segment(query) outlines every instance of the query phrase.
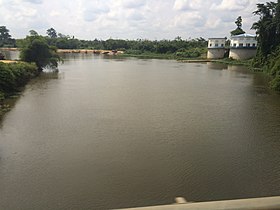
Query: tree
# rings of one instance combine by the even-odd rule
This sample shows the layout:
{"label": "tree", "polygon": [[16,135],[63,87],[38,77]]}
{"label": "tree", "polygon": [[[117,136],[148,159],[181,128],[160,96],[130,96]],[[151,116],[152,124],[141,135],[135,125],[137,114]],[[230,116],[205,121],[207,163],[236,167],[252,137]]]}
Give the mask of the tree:
{"label": "tree", "polygon": [[272,2],[268,2],[265,4],[257,4],[257,10],[252,13],[255,15],[259,15],[260,19],[252,25],[252,29],[256,30],[257,37],[258,43],[258,47],[257,56],[265,61],[267,56],[271,53],[272,50],[276,48],[276,47],[279,43],[279,34],[277,31],[277,24],[279,24],[279,20],[276,19],[279,18],[280,13],[278,12],[276,15],[276,6],[278,5],[277,9],[278,7],[279,9],[279,1],[278,3]]}
{"label": "tree", "polygon": [[237,26],[238,27],[234,30],[230,32],[232,36],[237,35],[244,34],[245,32],[244,30],[243,32],[242,25],[242,17],[240,16],[236,19],[235,23]]}
{"label": "tree", "polygon": [[60,59],[59,55],[57,54],[56,47],[50,46],[47,43],[44,37],[37,35],[30,35],[32,36],[27,36],[24,41],[23,46],[20,52],[20,56],[21,60],[28,62],[34,62],[38,68],[38,71],[42,71],[44,67],[49,67],[53,69],[57,69],[58,63]]}
{"label": "tree", "polygon": [[235,22],[235,23],[237,26],[237,28],[241,29],[242,25],[242,18],[240,15]]}
{"label": "tree", "polygon": [[53,28],[51,28],[47,30],[47,35],[51,38],[57,38],[57,33],[55,29]]}
{"label": "tree", "polygon": [[276,6],[274,21],[275,26],[276,28],[276,39],[277,45],[280,45],[280,1],[278,0],[278,2]]}
{"label": "tree", "polygon": [[267,2],[264,4],[257,4],[257,10],[252,13],[259,16],[259,20],[252,25],[252,29],[256,30],[258,45],[257,52],[256,56],[253,61],[253,66],[262,68],[266,70],[270,75],[272,79],[270,83],[271,87],[276,90],[280,91],[280,0],[276,2]]}
{"label": "tree", "polygon": [[13,46],[15,45],[15,39],[12,39],[10,33],[9,35],[9,30],[5,27],[7,26],[0,26],[0,47],[3,47],[4,45]]}
{"label": "tree", "polygon": [[29,31],[30,35],[31,36],[38,36],[39,35],[35,30],[31,30]]}

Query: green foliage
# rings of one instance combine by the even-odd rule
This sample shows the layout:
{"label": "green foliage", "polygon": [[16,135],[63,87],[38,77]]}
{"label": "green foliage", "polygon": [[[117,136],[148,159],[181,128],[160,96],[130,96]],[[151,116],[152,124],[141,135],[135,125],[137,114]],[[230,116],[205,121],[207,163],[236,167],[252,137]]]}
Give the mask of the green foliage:
{"label": "green foliage", "polygon": [[235,23],[237,26],[237,28],[241,29],[242,25],[242,18],[240,15],[235,22]]}
{"label": "green foliage", "polygon": [[51,38],[57,38],[57,34],[55,29],[51,28],[47,30],[47,35]]}
{"label": "green foliage", "polygon": [[2,104],[2,103],[5,98],[4,92],[0,91],[0,104]]}
{"label": "green foliage", "polygon": [[165,54],[169,55],[173,54],[176,57],[188,58],[195,57],[199,57],[201,54],[206,53],[207,42],[205,39],[201,38],[190,40],[183,40],[179,37],[177,37],[173,40],[162,40],[158,41],[142,40],[134,40],[130,41],[126,40],[126,45],[123,45],[123,48],[126,49],[126,53],[128,54],[132,54],[137,55],[150,53],[155,54]]}
{"label": "green foliage", "polygon": [[48,45],[46,40],[44,37],[37,35],[32,35],[35,33],[31,33],[31,35],[31,36],[27,36],[22,42],[21,44],[22,46],[21,50],[20,55],[21,60],[28,62],[34,62],[37,66],[39,71],[42,71],[43,68],[48,67],[55,69],[56,69],[60,60],[60,59],[56,51],[56,47],[52,47]]}
{"label": "green foliage", "polygon": [[277,91],[280,91],[280,75],[277,75],[270,83],[271,88]]}
{"label": "green foliage", "polygon": [[233,65],[239,65],[246,66],[250,67],[252,62],[252,59],[246,60],[234,60],[236,59],[226,57],[226,58],[216,60],[213,62],[226,64]]}
{"label": "green foliage", "polygon": [[276,90],[280,91],[280,1],[276,2],[267,2],[264,4],[257,4],[257,10],[253,14],[260,16],[259,20],[252,25],[252,29],[255,29],[258,36],[258,45],[257,54],[253,62],[253,66],[262,68],[265,71],[272,77],[272,81],[270,83],[271,87]]}
{"label": "green foliage", "polygon": [[234,30],[230,32],[232,36],[243,34],[246,32],[241,28],[242,26],[242,18],[240,15],[235,22],[235,23],[237,26],[238,27]]}
{"label": "green foliage", "polygon": [[243,34],[246,32],[242,30],[244,29],[238,28],[236,28],[236,29],[230,32],[232,36]]}
{"label": "green foliage", "polygon": [[32,78],[37,74],[37,69],[35,65],[34,64],[22,63],[12,63],[8,64],[0,63],[0,92],[5,93],[10,93],[18,90],[18,88],[23,86],[24,85]]}
{"label": "green foliage", "polygon": [[8,64],[9,67],[13,74],[14,74],[15,78],[15,83],[16,87],[21,87],[25,85],[29,80],[37,75],[37,69],[35,65],[27,63],[20,62],[18,63],[14,63]]}
{"label": "green foliage", "polygon": [[[46,41],[48,45],[55,46],[59,49],[78,49],[115,50],[121,50],[125,51],[130,54],[144,54],[148,53],[157,54],[155,53],[163,54],[167,54],[176,53],[180,49],[203,48],[207,48],[207,41],[201,37],[196,39],[188,40],[184,40],[180,37],[177,37],[173,40],[167,40],[153,41],[145,39],[130,40],[114,39],[100,40],[96,39],[92,40],[79,40],[75,38],[68,35],[64,35],[60,33],[57,35],[55,29],[51,28],[47,30],[48,37],[43,37]],[[30,31],[32,37],[38,37],[39,35],[34,31]],[[17,44],[20,46],[23,46],[23,40],[17,40]]]}
{"label": "green foliage", "polygon": [[16,42],[15,39],[12,39],[10,33],[9,35],[9,30],[5,27],[7,26],[0,26],[0,47],[14,47]]}
{"label": "green foliage", "polygon": [[176,56],[183,58],[197,58],[201,56],[203,52],[203,49],[196,48],[192,48],[194,49],[184,50],[180,49],[176,54]]}
{"label": "green foliage", "polygon": [[9,63],[11,64],[0,63],[0,117],[7,111],[10,109],[8,105],[4,103],[4,99],[12,94],[17,91],[18,91],[20,87],[24,86],[30,79],[36,76],[37,72],[37,68],[35,64],[21,63]]}
{"label": "green foliage", "polygon": [[0,64],[0,90],[4,92],[10,92],[15,91],[15,76],[7,64],[1,63]]}
{"label": "green foliage", "polygon": [[277,8],[279,7],[279,1],[278,3],[272,2],[268,2],[265,4],[257,4],[257,10],[252,13],[255,15],[259,15],[260,19],[252,25],[252,29],[256,30],[258,43],[258,49],[256,58],[258,61],[254,62],[261,65],[264,64],[267,59],[267,58],[272,52],[272,51],[276,49],[279,44],[280,39],[279,41],[280,34],[278,30],[277,32],[277,25],[279,25],[279,19],[280,11],[277,12]]}

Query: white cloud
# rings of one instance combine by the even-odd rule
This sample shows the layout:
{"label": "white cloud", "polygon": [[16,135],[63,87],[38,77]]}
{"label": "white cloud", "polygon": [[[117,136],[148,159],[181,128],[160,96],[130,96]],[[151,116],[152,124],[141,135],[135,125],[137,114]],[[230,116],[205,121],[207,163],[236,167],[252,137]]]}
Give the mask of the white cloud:
{"label": "white cloud", "polygon": [[193,37],[228,36],[229,32],[236,27],[234,22],[238,16],[242,16],[243,20],[243,30],[248,31],[252,24],[257,19],[251,14],[256,8],[256,3],[260,3],[260,0],[166,0],[164,1],[152,0],[72,0],[0,0],[1,25],[5,25],[11,31],[11,35],[17,38],[25,37],[31,29],[37,30],[41,34],[45,35],[47,29],[51,27],[55,28],[58,33],[68,34],[83,39],[106,39],[110,37],[129,39],[145,38],[152,39],[172,39],[179,35],[183,38]]}
{"label": "white cloud", "polygon": [[236,11],[240,10],[239,11],[244,9],[249,6],[250,2],[250,0],[221,0],[223,1],[219,4],[213,4],[211,8],[213,10],[223,10]]}
{"label": "white cloud", "polygon": [[175,0],[174,4],[173,9],[180,11],[191,10],[196,10],[202,7],[203,7],[203,1],[201,0]]}
{"label": "white cloud", "polygon": [[145,0],[122,0],[122,5],[126,8],[138,8],[143,6],[147,3],[146,2]]}
{"label": "white cloud", "polygon": [[195,11],[196,12],[189,12],[183,13],[179,15],[175,16],[174,21],[174,25],[178,27],[195,26],[200,26],[204,25],[204,20],[202,16],[201,16],[199,12]]}
{"label": "white cloud", "polygon": [[43,0],[24,0],[22,1],[27,2],[35,4],[42,4],[43,2]]}

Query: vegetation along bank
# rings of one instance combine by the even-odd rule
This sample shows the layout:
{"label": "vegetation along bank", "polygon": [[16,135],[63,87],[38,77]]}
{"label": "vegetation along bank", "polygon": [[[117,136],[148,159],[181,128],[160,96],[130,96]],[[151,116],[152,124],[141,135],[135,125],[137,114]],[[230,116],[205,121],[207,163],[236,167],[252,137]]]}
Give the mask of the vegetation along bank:
{"label": "vegetation along bank", "polygon": [[35,77],[37,74],[37,68],[35,64],[31,64],[23,62],[11,63],[6,63],[0,62],[0,118],[4,112],[9,110],[8,104],[4,104],[4,99],[5,99],[15,94],[20,91],[23,86],[31,79]]}

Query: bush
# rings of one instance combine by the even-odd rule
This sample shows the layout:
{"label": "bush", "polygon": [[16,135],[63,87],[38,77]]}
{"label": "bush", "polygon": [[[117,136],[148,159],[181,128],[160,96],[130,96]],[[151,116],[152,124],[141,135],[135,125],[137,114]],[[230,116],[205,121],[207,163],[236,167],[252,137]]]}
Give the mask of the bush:
{"label": "bush", "polygon": [[0,91],[7,92],[11,92],[15,90],[15,76],[12,71],[8,66],[8,64],[0,63]]}
{"label": "bush", "polygon": [[15,82],[16,86],[20,87],[24,85],[32,78],[37,74],[37,69],[35,65],[27,63],[12,63],[14,64],[9,64],[9,67],[13,73],[15,77]]}
{"label": "bush", "polygon": [[202,49],[197,48],[193,48],[193,49],[186,50],[180,49],[176,52],[176,56],[184,58],[196,58],[200,57],[202,53]]}
{"label": "bush", "polygon": [[280,75],[277,75],[270,83],[271,88],[277,91],[280,91]]}
{"label": "bush", "polygon": [[4,94],[1,90],[0,93],[0,106],[5,98],[4,95]]}
{"label": "bush", "polygon": [[139,55],[143,53],[143,51],[139,50],[126,50],[125,52],[126,54]]}
{"label": "bush", "polygon": [[1,91],[5,93],[10,93],[18,90],[18,88],[23,86],[24,85],[32,78],[37,75],[37,69],[36,65],[32,64],[24,63],[14,63],[8,64],[0,63],[0,91]]}

